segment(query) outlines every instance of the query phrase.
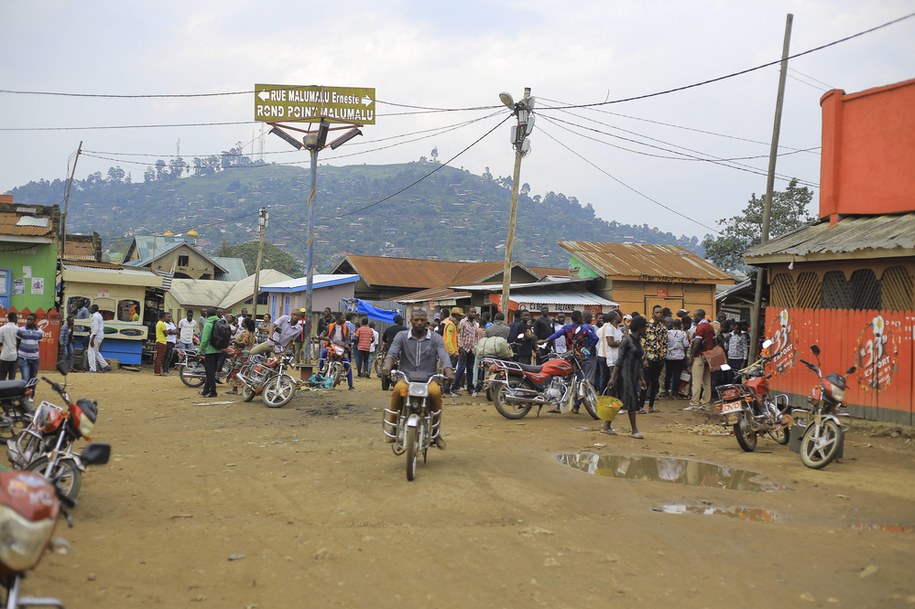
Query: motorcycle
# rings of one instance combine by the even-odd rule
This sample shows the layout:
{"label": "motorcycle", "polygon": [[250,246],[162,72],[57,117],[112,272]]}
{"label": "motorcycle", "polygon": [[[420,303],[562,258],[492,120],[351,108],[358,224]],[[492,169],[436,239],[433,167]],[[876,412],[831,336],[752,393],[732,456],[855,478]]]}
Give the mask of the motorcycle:
{"label": "motorcycle", "polygon": [[596,391],[590,381],[585,379],[579,362],[572,350],[560,355],[555,354],[542,365],[532,365],[492,358],[484,358],[484,365],[488,365],[491,375],[486,381],[486,387],[498,412],[507,419],[520,419],[527,415],[534,405],[538,406],[537,417],[545,404],[555,409],[569,406],[576,396],[581,398],[586,410],[594,419],[598,419],[596,407],[597,401]]}
{"label": "motorcycle", "polygon": [[440,374],[434,375],[426,382],[410,382],[404,372],[394,371],[390,374],[392,382],[396,383],[397,379],[403,379],[408,385],[400,412],[395,412],[386,407],[384,412],[398,417],[396,425],[383,418],[383,434],[395,439],[391,446],[395,455],[406,454],[406,476],[408,481],[414,480],[418,455],[422,454],[423,462],[426,462],[428,449],[438,436],[441,423],[441,410],[435,417],[428,407],[429,387],[431,383],[443,381],[445,377]]}
{"label": "motorcycle", "polygon": [[43,400],[35,410],[31,423],[16,436],[7,441],[7,455],[12,467],[36,472],[49,479],[55,479],[68,499],[75,499],[80,489],[82,473],[85,469],[85,465],[73,450],[74,443],[81,438],[89,439],[97,419],[98,409],[96,402],[86,399],[72,401],[67,390],[66,380],[68,369],[65,362],[58,362],[57,369],[65,378],[63,386],[45,377],[40,377],[59,394],[67,406],[61,407]]}
{"label": "motorcycle", "polygon": [[0,438],[7,439],[18,434],[21,429],[29,424],[33,414],[32,401],[39,378],[34,377],[28,381],[18,380],[0,381]]}
{"label": "motorcycle", "polygon": [[348,373],[351,368],[350,362],[344,362],[343,359],[346,355],[346,350],[343,346],[333,343],[328,343],[325,357],[319,368],[320,374],[326,378],[334,379],[330,387],[336,387]]}
{"label": "motorcycle", "polygon": [[[849,417],[848,412],[840,412],[844,405],[847,386],[846,377],[833,372],[824,377],[820,367],[820,349],[815,343],[811,349],[817,359],[816,365],[803,359],[799,361],[818,377],[818,383],[812,390],[809,399],[810,409],[797,408],[793,410],[795,425],[792,429],[792,434],[797,434],[798,442],[792,442],[791,449],[800,452],[801,461],[810,469],[822,469],[838,458],[842,457],[844,450],[844,435],[848,428],[840,422],[839,417]],[[854,365],[847,369],[847,376],[857,371]]]}
{"label": "motorcycle", "polygon": [[[0,585],[5,593],[2,606],[8,609],[35,606],[51,606],[63,609],[62,601],[52,598],[33,598],[21,596],[22,579],[38,564],[51,540],[59,515],[63,515],[69,528],[74,525],[67,509],[75,507],[75,501],[66,495],[54,477],[48,480],[33,472],[12,470],[0,473],[0,528],[3,532],[0,542]],[[84,465],[98,465],[107,463],[110,457],[110,446],[106,444],[88,444],[78,457]]]}
{"label": "motorcycle", "polygon": [[[784,394],[770,396],[768,380],[773,375],[765,373],[765,365],[776,356],[774,355],[764,356],[743,369],[736,371],[742,382],[723,385],[716,388],[720,399],[714,404],[724,425],[732,427],[739,446],[746,452],[752,452],[756,449],[758,437],[764,433],[781,445],[787,444],[789,440],[789,429],[793,422],[788,396]],[[764,350],[772,345],[770,340],[763,344]],[[726,365],[721,370],[731,370]]]}
{"label": "motorcycle", "polygon": [[[179,377],[182,383],[191,388],[198,388],[204,384],[206,377],[204,363],[205,358],[204,354],[191,350],[178,349],[177,353],[179,373]],[[217,371],[217,379],[223,382],[228,380],[233,371],[233,364],[236,354],[236,348],[231,346],[226,349],[227,357],[221,369]]]}
{"label": "motorcycle", "polygon": [[266,357],[260,353],[249,357],[247,361],[235,375],[243,384],[242,395],[243,401],[250,402],[258,395],[262,395],[264,403],[271,408],[279,408],[287,404],[295,395],[298,388],[297,382],[286,371],[291,365],[291,357],[285,354],[278,354]]}

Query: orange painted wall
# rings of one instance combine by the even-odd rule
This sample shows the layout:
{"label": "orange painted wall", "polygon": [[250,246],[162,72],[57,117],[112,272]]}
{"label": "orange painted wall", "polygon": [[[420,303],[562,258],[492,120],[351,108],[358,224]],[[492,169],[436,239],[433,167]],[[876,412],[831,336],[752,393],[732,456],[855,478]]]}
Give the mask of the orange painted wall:
{"label": "orange painted wall", "polygon": [[820,208],[820,219],[835,215],[903,213],[915,210],[915,139],[915,79],[851,94],[838,90],[829,91],[820,99],[823,115]]}

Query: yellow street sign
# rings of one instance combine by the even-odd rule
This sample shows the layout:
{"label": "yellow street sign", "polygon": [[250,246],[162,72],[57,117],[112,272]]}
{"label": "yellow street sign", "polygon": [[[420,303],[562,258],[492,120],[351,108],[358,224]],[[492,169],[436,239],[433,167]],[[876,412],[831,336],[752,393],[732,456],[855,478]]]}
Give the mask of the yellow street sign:
{"label": "yellow street sign", "polygon": [[323,119],[333,122],[363,125],[375,123],[375,88],[255,84],[255,120],[269,122],[317,122]]}

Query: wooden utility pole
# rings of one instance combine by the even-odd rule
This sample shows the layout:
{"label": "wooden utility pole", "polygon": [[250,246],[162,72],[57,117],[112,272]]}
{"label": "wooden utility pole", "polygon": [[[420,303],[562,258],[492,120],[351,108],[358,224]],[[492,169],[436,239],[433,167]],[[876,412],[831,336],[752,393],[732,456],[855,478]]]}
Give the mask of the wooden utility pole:
{"label": "wooden utility pole", "polygon": [[[771,210],[781,122],[785,85],[787,74],[791,32],[793,19],[793,14],[787,14],[779,79],[773,130],[771,142],[767,176],[767,186],[763,210],[760,243],[764,244],[768,241]],[[755,361],[759,348],[762,292],[765,279],[765,269],[761,266],[757,272],[754,303],[751,315],[751,335],[749,361]]]}
{"label": "wooden utility pole", "polygon": [[62,261],[65,257],[66,237],[66,224],[68,213],[70,194],[78,160],[81,152],[82,141],[80,141],[74,160],[70,175],[68,181],[65,193],[64,211],[62,217],[61,223],[60,248],[60,258]]}
{"label": "wooden utility pole", "polygon": [[268,218],[268,214],[266,208],[261,208],[259,212],[258,224],[259,226],[259,240],[258,253],[256,261],[255,276],[254,282],[253,317],[256,321],[258,309],[259,283],[264,248],[265,234]]}

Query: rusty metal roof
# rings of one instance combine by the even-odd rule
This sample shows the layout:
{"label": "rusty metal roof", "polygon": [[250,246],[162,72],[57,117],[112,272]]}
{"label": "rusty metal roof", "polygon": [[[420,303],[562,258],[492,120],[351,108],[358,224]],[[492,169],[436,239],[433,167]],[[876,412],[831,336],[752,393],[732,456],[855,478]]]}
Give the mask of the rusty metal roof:
{"label": "rusty metal roof", "polygon": [[910,256],[915,254],[915,212],[905,214],[870,216],[846,217],[833,225],[826,221],[800,229],[749,249],[743,256],[749,264],[762,264],[772,262],[789,262],[797,259],[818,260],[873,254],[880,251],[896,253],[900,256]]}
{"label": "rusty metal roof", "polygon": [[[375,287],[381,286],[424,289],[459,284],[470,284],[483,281],[501,273],[503,266],[503,261],[459,262],[421,259],[352,255],[348,255],[333,269],[333,273],[357,273],[368,286]],[[533,269],[516,262],[513,267],[520,267],[528,271],[538,279],[543,276]],[[553,272],[558,269],[548,269]]]}
{"label": "rusty metal roof", "polygon": [[469,292],[457,290],[446,287],[435,287],[407,294],[397,298],[397,302],[404,304],[408,304],[434,301],[439,302],[470,298],[471,294]]}
{"label": "rusty metal roof", "polygon": [[[22,237],[53,237],[54,231],[53,225],[48,214],[41,207],[42,213],[34,214],[25,212],[20,206],[11,206],[0,210],[0,235]],[[35,207],[30,205],[30,209]]]}
{"label": "rusty metal roof", "polygon": [[671,282],[726,283],[733,283],[733,278],[710,263],[680,246],[647,244],[610,243],[575,241],[558,241],[561,247],[592,270],[608,279]]}

